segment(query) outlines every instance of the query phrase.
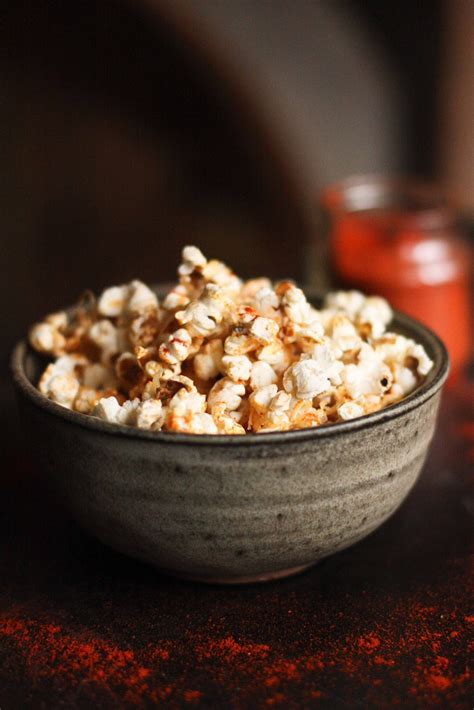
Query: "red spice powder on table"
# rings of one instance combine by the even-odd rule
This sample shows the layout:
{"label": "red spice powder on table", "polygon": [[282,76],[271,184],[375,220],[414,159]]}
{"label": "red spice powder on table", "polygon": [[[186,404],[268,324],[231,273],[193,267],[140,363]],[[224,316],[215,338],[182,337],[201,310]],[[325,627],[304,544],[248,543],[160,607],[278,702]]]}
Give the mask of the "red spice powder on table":
{"label": "red spice powder on table", "polygon": [[[19,607],[7,616],[0,617],[0,638],[9,643],[18,668],[30,678],[33,688],[46,678],[59,678],[71,687],[90,684],[90,701],[94,696],[94,686],[104,688],[118,708],[124,703],[131,706],[149,702],[173,706],[206,704],[206,688],[196,683],[196,667],[201,678],[205,677],[234,698],[236,708],[257,697],[266,705],[286,707],[296,697],[301,687],[305,688],[303,699],[314,703],[330,701],[333,696],[328,689],[328,677],[335,687],[346,678],[359,685],[365,699],[387,697],[386,708],[399,702],[392,689],[405,684],[405,692],[422,707],[449,702],[449,692],[468,683],[469,673],[454,670],[450,657],[439,652],[441,645],[458,644],[460,636],[465,636],[472,617],[448,618],[446,631],[434,631],[428,623],[439,616],[437,607],[425,606],[412,600],[410,604],[410,619],[400,627],[400,608],[392,610],[392,619],[381,625],[375,623],[365,634],[347,633],[343,640],[310,638],[308,652],[295,651],[291,657],[282,654],[280,646],[234,638],[231,634],[216,639],[200,634],[189,634],[186,639],[162,640],[131,650],[86,631],[74,632],[60,625],[25,617]],[[413,657],[407,676],[407,658]]]}

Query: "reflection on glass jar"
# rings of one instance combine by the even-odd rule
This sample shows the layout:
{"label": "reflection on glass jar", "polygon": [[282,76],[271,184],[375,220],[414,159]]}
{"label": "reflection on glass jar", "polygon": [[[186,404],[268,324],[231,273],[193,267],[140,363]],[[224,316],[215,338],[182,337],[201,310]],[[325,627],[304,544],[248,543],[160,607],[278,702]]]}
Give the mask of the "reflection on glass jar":
{"label": "reflection on glass jar", "polygon": [[370,294],[379,294],[387,298],[395,308],[406,312],[428,325],[445,341],[450,353],[453,372],[466,362],[469,354],[470,318],[469,309],[470,295],[469,250],[462,238],[458,222],[458,216],[443,194],[433,186],[409,181],[399,181],[377,176],[366,176],[348,179],[337,185],[328,187],[323,194],[323,206],[328,213],[330,222],[329,237],[330,260],[337,287],[356,288]]}

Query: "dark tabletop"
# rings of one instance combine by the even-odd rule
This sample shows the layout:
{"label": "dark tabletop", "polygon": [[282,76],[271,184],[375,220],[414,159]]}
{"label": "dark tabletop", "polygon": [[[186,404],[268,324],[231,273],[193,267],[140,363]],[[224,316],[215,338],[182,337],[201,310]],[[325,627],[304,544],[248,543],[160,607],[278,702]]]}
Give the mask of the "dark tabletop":
{"label": "dark tabletop", "polygon": [[403,506],[383,527],[355,547],[326,560],[301,576],[260,586],[230,587],[205,586],[167,578],[150,568],[117,554],[84,535],[45,489],[40,476],[8,416],[5,420],[4,465],[0,493],[0,708],[92,708],[153,707],[252,708],[272,706],[287,708],[473,708],[474,694],[468,671],[469,647],[474,621],[472,578],[468,554],[472,552],[474,425],[472,418],[472,386],[460,380],[445,394],[435,440],[421,479]]}

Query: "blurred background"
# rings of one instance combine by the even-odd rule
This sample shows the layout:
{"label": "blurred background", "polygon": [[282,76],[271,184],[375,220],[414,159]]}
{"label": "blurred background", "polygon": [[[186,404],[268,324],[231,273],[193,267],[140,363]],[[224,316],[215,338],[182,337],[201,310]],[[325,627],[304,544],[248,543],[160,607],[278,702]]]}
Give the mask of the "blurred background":
{"label": "blurred background", "polygon": [[[265,274],[304,280],[322,289],[339,278],[351,286],[351,273],[337,273],[341,265],[330,247],[337,219],[333,203],[321,220],[320,204],[322,188],[356,174],[402,175],[434,182],[458,200],[455,222],[443,212],[438,247],[418,248],[417,258],[436,260],[437,275],[428,285],[438,288],[444,277],[461,280],[461,308],[465,309],[467,250],[451,250],[451,241],[467,234],[474,214],[474,3],[470,0],[383,1],[371,0],[84,0],[80,3],[16,0],[4,9],[0,26],[0,107],[2,288],[0,337],[3,381],[10,349],[31,322],[51,310],[74,301],[87,286],[95,290],[138,277],[150,282],[173,279],[182,244],[195,243],[208,255],[225,260],[244,276]],[[379,273],[378,288],[396,278],[401,255],[380,251],[378,259],[393,259],[390,270]],[[376,258],[358,250],[366,272],[377,272]],[[450,320],[456,320],[456,303],[443,293]],[[460,319],[465,357],[467,320],[465,312]],[[423,224],[417,242],[432,241]]]}

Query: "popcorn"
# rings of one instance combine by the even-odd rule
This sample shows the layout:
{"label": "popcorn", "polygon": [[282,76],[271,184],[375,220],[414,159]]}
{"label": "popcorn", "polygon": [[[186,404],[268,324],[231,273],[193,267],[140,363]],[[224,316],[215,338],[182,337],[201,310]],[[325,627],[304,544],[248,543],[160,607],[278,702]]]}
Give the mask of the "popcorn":
{"label": "popcorn", "polygon": [[264,362],[272,367],[276,374],[280,374],[284,372],[294,359],[291,348],[287,345],[277,339],[271,344],[260,349],[257,355],[258,360]]}
{"label": "popcorn", "polygon": [[290,410],[292,399],[286,392],[280,391],[271,398],[267,410],[261,420],[261,426],[260,431],[264,430],[285,430],[289,429],[291,425],[290,414]]}
{"label": "popcorn", "polygon": [[260,289],[272,289],[272,284],[269,278],[262,277],[248,280],[244,282],[240,291],[240,298],[239,300],[243,303],[249,303],[250,305],[254,305],[252,302],[256,295]]}
{"label": "popcorn", "polygon": [[71,373],[65,373],[54,376],[49,380],[49,384],[44,394],[50,399],[67,408],[72,408],[73,403],[79,391],[79,382],[75,376]]}
{"label": "popcorn", "polygon": [[336,345],[330,342],[325,342],[314,346],[312,354],[312,358],[317,364],[320,370],[330,382],[331,384],[336,386],[341,383],[341,373],[344,368],[343,363],[337,358],[340,356],[340,352]]}
{"label": "popcorn", "polygon": [[98,390],[80,385],[77,395],[74,399],[72,408],[76,411],[85,414],[92,414],[93,410],[101,396],[101,394]]}
{"label": "popcorn", "polygon": [[171,399],[168,406],[169,411],[175,416],[179,417],[183,417],[189,414],[198,413],[202,413],[206,411],[206,400],[205,396],[200,394],[196,391],[189,391],[183,386]]}
{"label": "popcorn", "polygon": [[422,346],[414,341],[398,334],[390,333],[386,333],[383,337],[373,343],[374,348],[384,359],[388,363],[401,363],[405,364],[411,357],[415,362],[416,372],[421,376],[426,376],[432,368],[433,363]]}
{"label": "popcorn", "polygon": [[132,400],[127,400],[121,405],[120,410],[118,414],[118,423],[126,425],[136,425],[138,410],[140,406],[140,401],[137,397]]}
{"label": "popcorn", "polygon": [[32,347],[54,359],[45,369],[37,385],[41,393],[62,406],[107,421],[151,431],[235,435],[323,426],[360,417],[398,401],[415,389],[434,365],[423,347],[413,340],[386,330],[393,313],[385,299],[353,291],[328,294],[320,311],[310,304],[302,290],[287,280],[274,285],[266,277],[242,282],[223,262],[207,259],[197,247],[184,247],[177,282],[160,305],[154,292],[140,280],[104,289],[96,303],[93,293],[87,291],[75,311],[53,313],[32,327],[28,337]]}
{"label": "popcorn", "polygon": [[78,375],[78,370],[83,366],[86,361],[82,356],[76,355],[63,355],[54,362],[49,364],[43,373],[39,381],[38,386],[39,391],[48,398],[66,408],[71,409],[80,387],[80,383]]}
{"label": "popcorn", "polygon": [[241,280],[224,264],[216,260],[212,260],[207,262],[202,269],[202,274],[207,282],[217,285],[228,292],[239,293],[242,284]]}
{"label": "popcorn", "polygon": [[343,352],[353,350],[359,347],[361,342],[361,339],[354,325],[347,316],[341,315],[337,315],[332,317],[327,330],[329,331],[333,344]]}
{"label": "popcorn", "polygon": [[212,416],[206,413],[195,413],[184,417],[173,417],[167,420],[167,428],[172,431],[195,434],[215,434],[220,433]]}
{"label": "popcorn", "polygon": [[112,324],[110,320],[102,319],[92,325],[88,332],[88,339],[97,346],[100,353],[100,358],[103,363],[106,363],[110,362],[111,357],[119,352],[119,342],[117,328]]}
{"label": "popcorn", "polygon": [[155,293],[147,286],[142,282],[138,280],[131,281],[129,295],[127,306],[127,309],[130,313],[143,314],[148,311],[156,311],[158,308],[158,301]]}
{"label": "popcorn", "polygon": [[[117,337],[119,341],[126,343],[128,341],[135,346],[147,347],[153,345],[157,338],[159,331],[159,323],[157,315],[153,310],[132,318],[128,326],[127,336],[124,340],[120,329],[117,330]],[[128,347],[125,343],[124,347]]]}
{"label": "popcorn", "polygon": [[293,394],[298,399],[311,399],[330,388],[330,382],[328,378],[321,369],[317,362],[311,359],[297,361],[286,370],[283,379],[283,384],[286,391]]}
{"label": "popcorn", "polygon": [[266,361],[257,361],[251,365],[250,382],[250,387],[254,390],[273,384],[277,381],[277,375],[273,368]]}
{"label": "popcorn", "polygon": [[251,324],[249,330],[250,333],[257,341],[263,345],[268,345],[272,343],[278,333],[279,327],[277,323],[271,319],[258,316]]}
{"label": "popcorn", "polygon": [[366,297],[361,293],[357,291],[351,291],[347,292],[338,292],[327,294],[324,305],[329,309],[335,312],[342,312],[350,319],[360,326],[368,326],[370,335],[374,338],[379,338],[385,331],[386,325],[391,321],[393,314],[392,310],[385,299],[376,296]]}
{"label": "popcorn", "polygon": [[430,371],[433,365],[433,363],[427,354],[422,345],[417,344],[413,341],[409,341],[409,344],[406,352],[406,356],[414,359],[417,363],[417,370],[418,374],[422,376],[426,376]]}
{"label": "popcorn", "polygon": [[117,384],[115,373],[111,371],[108,367],[100,363],[91,363],[84,366],[82,374],[82,382],[85,387],[90,388],[94,390],[115,388]]}
{"label": "popcorn", "polygon": [[345,367],[343,373],[343,379],[347,392],[354,400],[364,395],[377,394],[382,394],[389,389],[392,381],[392,375],[389,368],[377,355],[377,354],[368,344],[364,343],[360,351],[358,364],[350,364]]}
{"label": "popcorn", "polygon": [[207,381],[216,377],[220,374],[221,370],[223,353],[223,345],[221,339],[212,339],[206,343],[198,353],[194,356],[194,368],[196,375],[199,379]]}
{"label": "popcorn", "polygon": [[364,413],[364,409],[360,405],[355,402],[349,402],[346,402],[339,407],[338,407],[337,411],[339,415],[342,420],[348,420],[356,418],[362,416]]}
{"label": "popcorn", "polygon": [[371,335],[374,339],[380,337],[385,331],[385,327],[391,320],[393,316],[392,310],[386,300],[380,297],[367,297],[357,314],[357,321],[362,324],[368,324],[371,329]]}
{"label": "popcorn", "polygon": [[236,315],[237,321],[236,326],[233,331],[226,339],[224,343],[224,349],[226,354],[231,355],[244,355],[258,349],[263,346],[269,345],[275,343],[279,329],[279,325],[273,319],[261,317],[252,307],[246,306],[239,309]]}
{"label": "popcorn", "polygon": [[227,337],[224,343],[224,349],[226,354],[231,355],[243,355],[252,352],[258,348],[258,341],[254,338],[250,336],[245,332],[240,332],[236,331]]}
{"label": "popcorn", "polygon": [[263,316],[270,318],[276,318],[279,316],[278,309],[280,304],[280,300],[274,290],[270,286],[270,284],[261,287],[255,294],[252,299],[252,305],[258,313],[259,313]]}
{"label": "popcorn", "polygon": [[212,409],[212,417],[217,429],[218,433],[225,434],[241,435],[246,433],[244,427],[237,422],[230,414],[227,414],[225,404],[217,404]]}
{"label": "popcorn", "polygon": [[193,335],[208,337],[219,331],[218,326],[223,320],[229,305],[228,299],[221,288],[212,284],[208,284],[205,288],[199,300],[191,303],[182,311],[176,312],[175,316],[177,321],[182,325],[187,326],[187,330]]}
{"label": "popcorn", "polygon": [[252,393],[249,398],[249,402],[252,408],[258,413],[263,414],[268,410],[273,399],[277,395],[278,389],[275,383],[261,388]]}
{"label": "popcorn", "polygon": [[246,382],[250,377],[252,369],[252,362],[247,356],[237,356],[227,355],[222,358],[222,366],[224,373],[228,376],[235,382]]}
{"label": "popcorn", "polygon": [[311,401],[305,400],[293,400],[293,405],[290,414],[290,428],[297,429],[323,425],[327,423],[327,416],[324,410],[314,408]]}
{"label": "popcorn", "polygon": [[166,310],[175,310],[179,308],[183,308],[189,304],[190,299],[187,288],[183,285],[178,284],[168,293],[162,303],[162,307]]}
{"label": "popcorn", "polygon": [[100,419],[110,422],[119,423],[118,417],[121,407],[115,396],[112,396],[107,398],[101,398],[93,411],[93,415]]}
{"label": "popcorn", "polygon": [[39,352],[52,355],[59,356],[65,353],[66,339],[63,332],[67,325],[67,316],[65,312],[59,312],[48,315],[43,322],[35,324],[31,329],[29,333],[29,341],[32,347]]}
{"label": "popcorn", "polygon": [[107,317],[115,317],[119,316],[123,313],[129,293],[129,288],[126,284],[121,286],[115,286],[105,289],[102,293],[98,301],[98,311],[100,315]]}
{"label": "popcorn", "polygon": [[149,399],[139,403],[136,414],[136,424],[139,428],[148,429],[161,429],[164,419],[164,414],[161,400],[157,399]]}
{"label": "popcorn", "polygon": [[287,392],[291,393],[298,399],[309,400],[330,389],[332,385],[337,385],[341,383],[341,373],[344,368],[343,363],[336,359],[335,354],[327,344],[321,344],[314,347],[313,357],[296,362],[287,369],[283,378],[284,387]]}
{"label": "popcorn", "polygon": [[307,300],[302,290],[290,283],[285,283],[278,285],[276,291],[282,293],[282,303],[286,318],[289,334],[296,340],[308,339],[311,341],[320,342],[324,335],[324,329],[318,312]]}
{"label": "popcorn", "polygon": [[46,317],[45,322],[52,326],[55,330],[62,330],[66,328],[68,324],[68,319],[67,315],[65,311],[55,312],[50,314]]}
{"label": "popcorn", "polygon": [[190,433],[207,433],[211,434],[218,433],[217,427],[211,415],[206,413],[206,397],[195,391],[189,392],[183,387],[173,396],[169,403],[165,421],[167,430],[178,431]]}
{"label": "popcorn", "polygon": [[417,387],[417,378],[411,369],[395,363],[393,367],[393,375],[394,383],[400,388],[402,396],[406,396]]}
{"label": "popcorn", "polygon": [[211,410],[216,405],[225,405],[225,409],[230,412],[239,408],[242,398],[245,394],[246,390],[245,386],[241,383],[234,382],[228,377],[224,377],[213,386],[208,395],[208,405]]}
{"label": "popcorn", "polygon": [[178,268],[178,274],[181,276],[188,276],[194,272],[199,267],[203,267],[206,265],[207,261],[201,251],[196,246],[185,246],[182,251],[182,257],[183,263]]}
{"label": "popcorn", "polygon": [[188,305],[185,310],[176,313],[176,319],[182,324],[188,324],[188,328],[193,334],[205,336],[211,335],[216,325],[216,318],[211,316],[211,310],[204,304],[199,302]]}
{"label": "popcorn", "polygon": [[365,296],[359,291],[351,290],[353,291],[341,291],[329,293],[325,298],[324,303],[325,307],[335,312],[342,312],[347,315],[350,319],[354,319],[362,307],[365,301]]}
{"label": "popcorn", "polygon": [[130,392],[143,385],[145,377],[143,370],[135,355],[129,352],[125,352],[120,355],[115,364],[115,373],[122,388]]}
{"label": "popcorn", "polygon": [[188,285],[192,277],[197,275],[202,279],[204,284],[210,284],[218,286],[223,291],[230,293],[238,294],[242,286],[241,280],[224,264],[217,260],[207,260],[199,249],[193,246],[188,246],[183,249],[182,256],[183,261],[178,270],[178,274],[181,278],[181,285]]}
{"label": "popcorn", "polygon": [[29,335],[29,341],[33,348],[42,353],[52,354],[56,351],[58,353],[64,350],[65,339],[52,325],[46,322],[42,322],[34,325],[31,329]]}
{"label": "popcorn", "polygon": [[187,330],[180,328],[172,334],[167,337],[165,342],[160,345],[159,350],[159,357],[165,362],[169,364],[173,364],[184,361],[188,356],[192,343],[192,339]]}

